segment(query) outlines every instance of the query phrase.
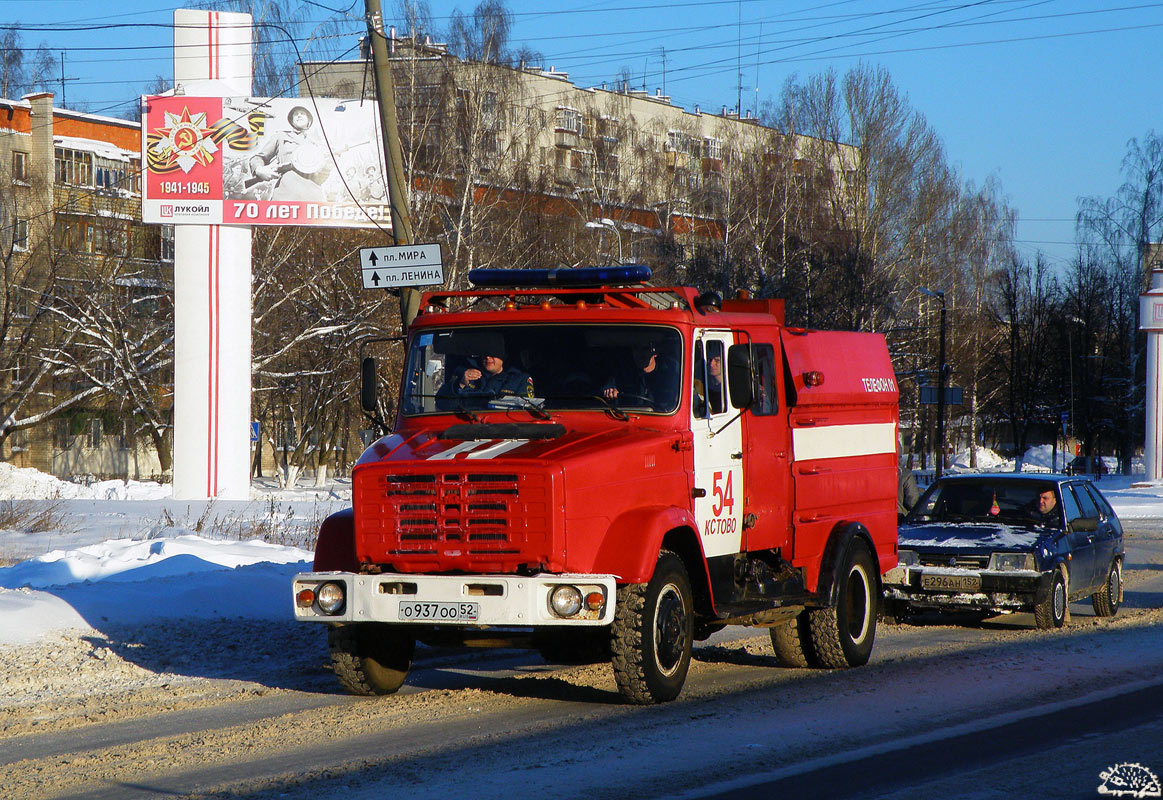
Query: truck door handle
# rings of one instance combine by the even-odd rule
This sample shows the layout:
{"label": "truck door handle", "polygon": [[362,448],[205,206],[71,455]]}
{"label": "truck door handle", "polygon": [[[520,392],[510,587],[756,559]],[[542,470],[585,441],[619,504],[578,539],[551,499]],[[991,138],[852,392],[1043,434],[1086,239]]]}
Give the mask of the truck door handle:
{"label": "truck door handle", "polygon": [[743,455],[742,451],[731,455],[732,460],[733,459],[742,459]]}
{"label": "truck door handle", "polygon": [[802,470],[800,474],[807,475],[816,475],[830,473],[832,468],[824,467],[813,467],[811,468]]}

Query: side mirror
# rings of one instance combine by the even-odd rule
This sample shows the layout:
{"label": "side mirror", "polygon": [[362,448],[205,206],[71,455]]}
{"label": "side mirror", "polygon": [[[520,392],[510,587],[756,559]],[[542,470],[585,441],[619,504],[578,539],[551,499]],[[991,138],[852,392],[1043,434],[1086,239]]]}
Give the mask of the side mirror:
{"label": "side mirror", "polygon": [[377,409],[377,381],[376,362],[374,358],[369,356],[364,358],[361,363],[361,374],[360,397],[361,407],[367,414],[374,414]]}
{"label": "side mirror", "polygon": [[728,351],[728,388],[732,406],[743,411],[750,407],[755,399],[753,390],[754,380],[752,369],[750,345],[731,345]]}

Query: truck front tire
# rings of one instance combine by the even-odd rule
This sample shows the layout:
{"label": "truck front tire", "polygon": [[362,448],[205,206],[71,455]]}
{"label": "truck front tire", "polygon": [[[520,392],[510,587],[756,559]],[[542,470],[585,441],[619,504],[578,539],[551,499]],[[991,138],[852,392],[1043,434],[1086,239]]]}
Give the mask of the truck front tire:
{"label": "truck front tire", "polygon": [[332,664],[336,675],[342,684],[353,694],[365,696],[394,694],[402,685],[413,661],[415,639],[399,626],[380,623],[359,623],[330,627],[328,637]]}
{"label": "truck front tire", "polygon": [[689,668],[693,638],[693,601],[689,578],[683,563],[675,554],[664,550],[660,555],[650,582],[619,587],[611,641],[612,664],[619,691],[630,702],[643,705],[674,700],[682,690]]}
{"label": "truck front tire", "polygon": [[867,546],[862,540],[854,539],[848,545],[834,577],[836,585],[833,595],[834,605],[808,611],[812,649],[820,666],[831,669],[865,665],[871,654],[875,637],[877,614],[877,585],[875,563]]}

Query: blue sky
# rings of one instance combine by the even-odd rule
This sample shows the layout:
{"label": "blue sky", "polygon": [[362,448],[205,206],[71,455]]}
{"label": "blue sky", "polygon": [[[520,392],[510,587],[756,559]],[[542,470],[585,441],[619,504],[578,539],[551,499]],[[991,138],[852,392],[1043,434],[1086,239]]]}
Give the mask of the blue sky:
{"label": "blue sky", "polygon": [[[1119,169],[1128,141],[1155,128],[1163,100],[1157,55],[1163,32],[1163,3],[1134,0],[714,0],[663,4],[649,0],[507,0],[514,17],[512,41],[543,53],[546,61],[580,85],[599,85],[626,70],[652,93],[664,86],[675,104],[714,111],[741,101],[745,111],[777,95],[790,75],[806,76],[832,67],[841,72],[860,61],[886,66],[898,87],[938,132],[962,178],[979,183],[994,176],[1019,215],[1018,244],[1029,255],[1040,249],[1055,262],[1069,261],[1074,250],[1073,220],[1079,196],[1112,195],[1121,183]],[[160,26],[68,32],[69,25],[168,24],[175,4],[150,0],[120,2],[107,13],[90,0],[0,0],[0,22],[47,27],[22,33],[26,47],[44,43],[64,59],[66,99],[85,102],[89,110],[118,114],[154,77],[170,75],[171,32]],[[341,11],[343,37],[328,42],[340,51],[356,45],[364,0],[320,0],[302,5],[311,22],[335,16],[327,8]],[[431,0],[436,30],[443,29],[453,8],[471,13],[471,4]],[[394,17],[392,0],[384,0],[386,17]]]}

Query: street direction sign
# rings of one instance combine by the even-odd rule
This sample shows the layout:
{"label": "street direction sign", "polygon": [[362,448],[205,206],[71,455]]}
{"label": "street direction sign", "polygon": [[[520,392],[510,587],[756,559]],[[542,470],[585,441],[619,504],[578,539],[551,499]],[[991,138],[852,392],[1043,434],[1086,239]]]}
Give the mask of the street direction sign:
{"label": "street direction sign", "polygon": [[[945,404],[951,406],[959,406],[964,404],[964,391],[962,387],[945,387]],[[922,404],[939,404],[939,396],[938,387],[932,386],[921,386],[919,402]]]}
{"label": "street direction sign", "polygon": [[360,262],[364,288],[391,288],[409,286],[440,285],[445,282],[440,244],[418,244],[360,249]]}

